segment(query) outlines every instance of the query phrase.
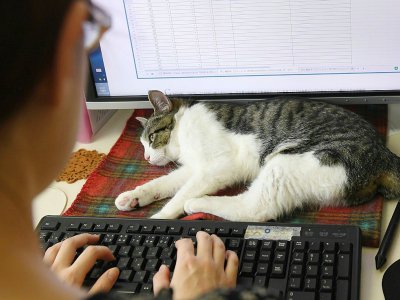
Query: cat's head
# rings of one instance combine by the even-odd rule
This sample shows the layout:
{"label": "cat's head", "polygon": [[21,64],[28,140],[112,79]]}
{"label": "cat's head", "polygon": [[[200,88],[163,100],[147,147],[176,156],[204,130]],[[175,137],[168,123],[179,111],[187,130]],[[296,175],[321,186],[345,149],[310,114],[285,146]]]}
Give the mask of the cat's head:
{"label": "cat's head", "polygon": [[154,109],[153,114],[147,119],[140,117],[135,118],[143,125],[143,131],[140,138],[141,142],[144,147],[144,158],[151,164],[162,166],[165,165],[171,161],[176,159],[175,157],[171,157],[170,151],[167,150],[170,142],[171,133],[175,125],[175,121],[174,116],[177,111],[170,99],[165,95],[162,92],[153,90],[148,92],[148,97]]}

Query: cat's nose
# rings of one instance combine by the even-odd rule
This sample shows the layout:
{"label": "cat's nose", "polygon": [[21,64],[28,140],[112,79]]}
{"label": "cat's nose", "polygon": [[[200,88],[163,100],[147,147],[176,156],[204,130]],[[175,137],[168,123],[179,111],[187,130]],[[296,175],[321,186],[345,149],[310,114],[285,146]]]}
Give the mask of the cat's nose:
{"label": "cat's nose", "polygon": [[149,155],[145,155],[145,160],[148,161],[150,160],[150,156]]}

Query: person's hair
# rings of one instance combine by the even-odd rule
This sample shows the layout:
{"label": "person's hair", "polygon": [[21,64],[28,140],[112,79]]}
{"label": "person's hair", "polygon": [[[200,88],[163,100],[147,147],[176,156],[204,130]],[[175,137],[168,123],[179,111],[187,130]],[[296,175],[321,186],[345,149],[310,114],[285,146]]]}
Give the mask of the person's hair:
{"label": "person's hair", "polygon": [[52,68],[59,34],[68,8],[73,0],[5,0],[0,2],[0,59],[1,63],[0,82],[0,124],[15,114],[30,98],[31,94],[36,86]]}

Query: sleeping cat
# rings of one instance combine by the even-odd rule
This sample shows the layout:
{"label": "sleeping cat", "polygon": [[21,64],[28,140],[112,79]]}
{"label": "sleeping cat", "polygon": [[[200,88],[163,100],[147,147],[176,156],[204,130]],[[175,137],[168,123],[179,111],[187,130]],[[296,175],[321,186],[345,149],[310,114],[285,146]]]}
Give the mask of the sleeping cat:
{"label": "sleeping cat", "polygon": [[[350,111],[330,104],[297,99],[278,99],[247,104],[208,102],[187,102],[177,99],[170,99],[160,91],[149,91],[149,99],[155,110],[149,119],[137,118],[144,128],[141,139],[145,152],[145,159],[151,164],[162,166],[172,161],[178,162],[180,167],[168,174],[119,195],[115,201],[117,208],[125,211],[144,206],[161,199],[173,197],[153,218],[165,219],[176,218],[185,213],[190,214],[198,212],[210,213],[231,221],[264,221],[277,218],[305,205],[329,206],[342,205],[356,205],[372,199],[377,192],[390,199],[400,196],[400,159],[386,148],[375,130],[369,123]],[[247,183],[247,191],[235,196],[208,196],[222,189],[238,183]]]}

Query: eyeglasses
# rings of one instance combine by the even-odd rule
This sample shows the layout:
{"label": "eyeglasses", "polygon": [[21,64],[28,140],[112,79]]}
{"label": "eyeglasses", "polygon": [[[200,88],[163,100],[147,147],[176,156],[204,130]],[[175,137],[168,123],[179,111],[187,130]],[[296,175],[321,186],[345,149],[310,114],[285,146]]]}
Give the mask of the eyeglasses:
{"label": "eyeglasses", "polygon": [[89,0],[86,1],[87,2],[89,9],[88,19],[83,23],[84,41],[84,48],[89,52],[94,50],[98,47],[100,39],[105,32],[111,27],[111,18],[104,10],[99,7],[95,5]]}

